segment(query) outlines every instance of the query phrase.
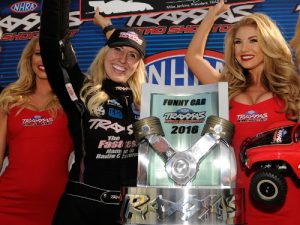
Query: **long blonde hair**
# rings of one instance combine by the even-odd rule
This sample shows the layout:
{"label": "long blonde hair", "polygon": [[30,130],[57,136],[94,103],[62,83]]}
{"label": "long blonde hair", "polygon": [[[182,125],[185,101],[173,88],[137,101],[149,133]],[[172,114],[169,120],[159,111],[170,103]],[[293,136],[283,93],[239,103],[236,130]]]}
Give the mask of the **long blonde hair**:
{"label": "long blonde hair", "polygon": [[[104,65],[104,60],[110,47],[106,46],[99,50],[99,51],[92,63],[88,71],[89,75],[85,79],[85,83],[80,92],[81,99],[85,104],[89,111],[92,115],[99,116],[97,109],[100,105],[104,103],[109,97],[105,92],[101,90],[102,84],[105,79],[107,79],[105,72]],[[140,60],[138,66],[136,70],[133,75],[129,78],[128,83],[133,93],[133,99],[134,103],[139,110],[141,102],[141,87],[145,80],[145,65],[142,58]]]}
{"label": "long blonde hair", "polygon": [[296,58],[298,65],[295,66],[300,66],[300,13],[298,19],[296,26],[294,35],[290,42],[291,47],[295,50]]}
{"label": "long blonde hair", "polygon": [[285,107],[283,110],[290,119],[298,119],[300,110],[300,81],[295,69],[295,65],[293,64],[290,50],[287,43],[281,33],[279,29],[269,17],[263,14],[255,13],[244,17],[242,20],[235,24],[231,30],[227,34],[225,38],[225,45],[224,56],[225,65],[222,74],[221,80],[229,82],[229,96],[232,98],[247,89],[251,85],[252,81],[250,76],[247,76],[247,71],[244,70],[235,59],[234,50],[234,39],[238,29],[243,26],[253,26],[257,28],[258,43],[264,55],[264,66],[263,73],[261,77],[261,82],[266,89],[284,101]]}
{"label": "long blonde hair", "polygon": [[[8,114],[11,108],[17,106],[21,108],[18,113],[28,104],[31,95],[35,92],[36,86],[36,76],[33,70],[32,65],[32,57],[34,53],[35,47],[39,41],[38,37],[34,37],[28,42],[23,51],[17,67],[17,71],[19,78],[14,82],[8,85],[2,92],[0,96],[0,108],[4,113]],[[47,108],[52,114],[56,113],[58,109],[62,109],[56,96],[53,94],[52,98]]]}

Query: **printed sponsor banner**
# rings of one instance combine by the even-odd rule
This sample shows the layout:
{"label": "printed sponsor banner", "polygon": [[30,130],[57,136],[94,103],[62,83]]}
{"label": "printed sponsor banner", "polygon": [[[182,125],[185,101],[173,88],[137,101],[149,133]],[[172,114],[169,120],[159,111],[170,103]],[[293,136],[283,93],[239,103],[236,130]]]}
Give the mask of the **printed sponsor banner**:
{"label": "printed sponsor banner", "polygon": [[[131,27],[143,33],[147,41],[146,58],[146,67],[149,83],[170,86],[174,85],[183,86],[198,86],[200,83],[188,68],[184,60],[185,52],[197,28],[202,21],[208,10],[207,6],[183,11],[172,11],[157,13],[144,14],[112,19],[113,23],[116,27]],[[13,0],[0,0],[0,33],[2,33],[2,37],[0,41],[0,86],[4,87],[18,78],[16,70],[23,48],[32,37],[38,35],[40,26],[41,0],[23,0],[19,1]],[[277,0],[268,0],[260,2],[237,3],[231,6],[230,10],[221,15],[215,22],[209,36],[206,46],[205,58],[211,63],[211,65],[219,71],[223,69],[223,55],[224,37],[234,24],[245,16],[258,12],[263,13],[271,17],[278,25],[283,33],[288,43],[294,34],[296,24],[300,10],[300,5],[299,0],[291,0],[287,1]],[[76,0],[72,0],[70,5],[69,22],[73,46],[76,52],[78,61],[83,72],[87,71],[99,49],[105,44],[106,40],[101,30],[90,21],[80,20],[80,2]]]}
{"label": "printed sponsor banner", "polygon": [[[178,11],[192,9],[194,8],[207,7],[217,4],[220,1],[216,0],[102,0],[81,0],[80,3],[81,15],[81,19],[85,20],[92,19],[96,8],[99,7],[100,12],[103,16],[114,17],[123,17],[131,15],[145,14],[150,13],[158,13],[170,11]],[[225,3],[232,4],[240,4],[252,2],[260,2],[263,0],[225,0]]]}

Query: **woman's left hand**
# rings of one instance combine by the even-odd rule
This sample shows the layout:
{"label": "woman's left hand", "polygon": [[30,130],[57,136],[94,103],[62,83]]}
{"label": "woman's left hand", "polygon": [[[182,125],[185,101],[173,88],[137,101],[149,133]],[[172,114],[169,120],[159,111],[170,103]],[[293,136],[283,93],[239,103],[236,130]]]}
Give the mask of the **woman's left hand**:
{"label": "woman's left hand", "polygon": [[97,6],[94,16],[93,23],[98,26],[102,28],[103,29],[108,26],[113,24],[112,23],[112,22],[110,18],[104,17],[99,13],[99,9]]}

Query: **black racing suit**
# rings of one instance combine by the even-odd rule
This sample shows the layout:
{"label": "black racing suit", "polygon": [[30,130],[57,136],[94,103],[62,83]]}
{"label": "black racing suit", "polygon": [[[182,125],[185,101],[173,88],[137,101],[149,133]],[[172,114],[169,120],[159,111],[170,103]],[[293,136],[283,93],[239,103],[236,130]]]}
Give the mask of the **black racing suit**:
{"label": "black racing suit", "polygon": [[[64,53],[66,69],[75,92],[78,97],[83,84],[85,76],[80,69],[71,48],[68,35],[69,13],[69,0],[43,0],[40,35],[40,43],[42,58],[51,86],[58,97],[68,117],[69,127],[75,145],[75,161],[69,175],[69,180],[65,192],[60,200],[55,216],[53,224],[74,225],[84,225],[97,224],[109,225],[116,224],[119,217],[120,208],[119,199],[120,186],[136,186],[137,168],[137,148],[133,134],[132,125],[138,118],[138,113],[133,104],[132,92],[127,84],[118,84],[110,80],[104,80],[102,88],[109,96],[109,100],[99,107],[99,117],[92,116],[85,106],[82,115],[77,108],[75,103],[71,100],[65,87],[63,76],[63,70],[60,65],[61,51],[59,41],[63,39],[65,47]],[[83,104],[79,98],[79,104]]]}

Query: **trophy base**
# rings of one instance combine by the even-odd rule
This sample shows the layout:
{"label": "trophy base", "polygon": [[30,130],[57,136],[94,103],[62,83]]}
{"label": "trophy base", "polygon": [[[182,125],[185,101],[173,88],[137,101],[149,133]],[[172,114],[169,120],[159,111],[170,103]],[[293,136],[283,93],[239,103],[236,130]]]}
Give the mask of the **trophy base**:
{"label": "trophy base", "polygon": [[182,186],[176,187],[152,187],[124,187],[122,191],[122,198],[123,202],[121,212],[122,224],[137,224],[150,225],[154,224],[163,225],[220,225],[234,224],[236,225],[245,224],[244,219],[244,189],[240,188],[198,187],[193,186],[193,187]]}

